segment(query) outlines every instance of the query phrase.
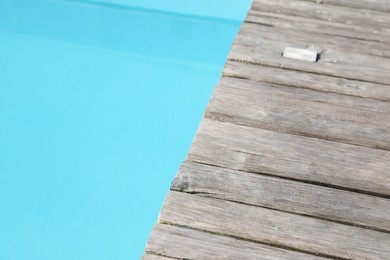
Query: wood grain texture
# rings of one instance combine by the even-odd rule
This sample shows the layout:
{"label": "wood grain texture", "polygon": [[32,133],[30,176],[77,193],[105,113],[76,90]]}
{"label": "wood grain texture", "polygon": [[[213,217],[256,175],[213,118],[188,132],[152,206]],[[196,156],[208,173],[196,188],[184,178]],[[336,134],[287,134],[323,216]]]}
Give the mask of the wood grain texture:
{"label": "wood grain texture", "polygon": [[181,226],[185,226],[221,234],[225,234],[249,240],[263,242],[289,248],[326,256],[339,257],[349,259],[386,259],[390,254],[390,234],[306,217],[276,211],[262,208],[249,206],[217,199],[213,199],[179,192],[171,191],[162,209],[159,221],[163,223],[174,223]]}
{"label": "wood grain texture", "polygon": [[148,242],[146,251],[156,254],[165,255],[177,259],[205,260],[212,259],[236,260],[237,259],[264,259],[268,260],[275,259],[323,259],[323,258],[297,252],[282,249],[260,244],[239,240],[231,237],[227,237],[184,228],[167,225],[157,224],[154,228],[151,238]]}
{"label": "wood grain texture", "polygon": [[172,190],[204,195],[210,197],[285,211],[353,224],[375,229],[379,229],[390,232],[390,200],[352,192],[335,189],[267,176],[196,163],[190,162],[186,162],[182,166],[172,185]]}
{"label": "wood grain texture", "polygon": [[250,127],[204,119],[200,126],[188,156],[188,160],[244,171],[279,176],[291,179],[365,192],[390,197],[390,153],[386,151],[327,141]]}
{"label": "wood grain texture", "polygon": [[371,10],[382,12],[390,12],[390,1],[388,0],[360,0],[356,1],[346,0],[304,0],[306,1],[316,3],[320,5],[326,5],[341,6],[354,8],[358,9]]}
{"label": "wood grain texture", "polygon": [[313,32],[320,33],[324,35],[333,36],[333,35],[347,38],[381,42],[385,44],[390,42],[389,28],[375,27],[380,28],[380,32],[376,29],[328,21],[320,20],[313,18],[297,16],[293,16],[281,13],[264,12],[251,9],[248,14],[245,22],[255,23],[288,29],[296,29],[298,28],[302,31],[307,32],[308,36]]}
{"label": "wood grain texture", "polygon": [[[246,79],[254,81],[278,84],[291,87],[303,88],[315,90],[328,93],[334,93],[358,97],[365,98],[360,107],[364,108],[365,104],[371,103],[368,109],[381,111],[383,109],[387,111],[389,110],[390,104],[379,102],[375,100],[390,101],[390,86],[341,78],[331,77],[317,74],[307,73],[291,70],[287,70],[279,68],[242,63],[228,60],[225,66],[223,73],[224,76],[240,78]],[[340,102],[349,103],[350,98],[343,99],[339,98]],[[355,101],[360,99],[351,99]],[[372,101],[367,99],[375,99]],[[334,95],[330,95],[332,98]]]}
{"label": "wood grain texture", "polygon": [[161,256],[149,254],[146,254],[140,259],[145,260],[172,260],[173,258]]}
{"label": "wood grain texture", "polygon": [[386,44],[370,41],[354,39],[332,35],[332,37],[326,36],[318,32],[310,32],[310,36],[299,28],[287,28],[289,29],[274,27],[271,32],[269,26],[252,23],[244,23],[241,28],[239,36],[234,44],[247,45],[262,45],[265,47],[273,48],[273,46],[268,46],[269,42],[274,41],[275,46],[282,49],[286,44],[306,47],[314,46],[321,51],[322,57],[322,62],[326,61],[333,63],[341,59],[347,61],[360,59],[361,60],[366,59],[365,63],[367,67],[384,67],[381,63],[376,64],[375,61],[386,61],[386,58],[390,58],[390,51]]}
{"label": "wood grain texture", "polygon": [[390,24],[390,16],[386,13],[369,10],[360,10],[358,9],[340,6],[336,8],[334,6],[322,5],[306,1],[294,0],[284,1],[286,0],[275,0],[271,1],[263,0],[254,0],[251,9],[257,11],[275,13],[310,18],[334,23],[338,23],[365,28],[367,33],[384,34],[389,36],[390,30],[389,26]]}
{"label": "wood grain texture", "polygon": [[[365,99],[357,99],[353,97],[342,97],[343,102],[338,96],[304,89],[296,89],[264,83],[257,83],[242,79],[222,77],[205,114],[207,118],[272,130],[306,136],[375,148],[390,150],[390,115],[389,111],[390,103],[377,101],[378,107],[381,113],[362,108],[371,104],[361,105],[358,103],[365,103]],[[345,105],[346,101],[350,105]]]}
{"label": "wood grain texture", "polygon": [[[229,55],[229,59],[244,62],[293,70],[313,73],[322,75],[376,83],[390,85],[390,79],[387,75],[390,64],[390,59],[382,57],[353,52],[343,51],[336,48],[326,48],[321,46],[321,44],[312,46],[313,44],[308,36],[306,40],[301,40],[296,37],[289,38],[277,36],[277,33],[272,34],[273,39],[262,38],[261,36],[254,38],[249,35],[256,34],[256,31],[248,32],[245,28],[249,27],[248,31],[255,27],[244,24],[233,46]],[[282,57],[283,49],[288,46],[290,47],[303,48],[311,47],[321,53],[320,59],[315,63],[295,60]]]}

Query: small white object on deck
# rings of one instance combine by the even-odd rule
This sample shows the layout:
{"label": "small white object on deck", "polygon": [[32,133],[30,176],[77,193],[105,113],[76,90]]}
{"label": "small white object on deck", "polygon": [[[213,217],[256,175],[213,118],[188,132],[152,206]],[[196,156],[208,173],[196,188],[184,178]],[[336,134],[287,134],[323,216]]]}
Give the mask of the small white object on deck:
{"label": "small white object on deck", "polygon": [[313,62],[317,61],[317,58],[318,52],[313,50],[307,49],[303,49],[288,47],[286,47],[283,53],[283,57],[301,60],[309,61]]}

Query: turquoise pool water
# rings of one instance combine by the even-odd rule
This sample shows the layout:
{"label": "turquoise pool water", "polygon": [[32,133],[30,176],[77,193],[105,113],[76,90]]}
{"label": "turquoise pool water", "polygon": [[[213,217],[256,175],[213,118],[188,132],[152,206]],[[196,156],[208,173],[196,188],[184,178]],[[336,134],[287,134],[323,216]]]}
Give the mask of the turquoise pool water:
{"label": "turquoise pool water", "polygon": [[189,148],[206,105],[220,74],[232,41],[249,6],[249,1],[190,1],[185,5],[183,1],[119,0],[62,1],[58,0],[0,0],[0,260],[139,259],[170,185]]}

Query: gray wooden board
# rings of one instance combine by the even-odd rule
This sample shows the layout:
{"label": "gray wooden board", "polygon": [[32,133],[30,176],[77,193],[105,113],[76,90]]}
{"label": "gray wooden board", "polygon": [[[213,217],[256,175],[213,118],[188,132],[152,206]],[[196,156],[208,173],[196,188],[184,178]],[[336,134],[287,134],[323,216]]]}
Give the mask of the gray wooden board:
{"label": "gray wooden board", "polygon": [[173,259],[173,258],[161,256],[149,254],[146,254],[140,259],[145,260],[166,260]]}
{"label": "gray wooden board", "polygon": [[[390,86],[372,83],[333,77],[291,70],[287,70],[273,67],[253,65],[254,64],[242,63],[228,60],[225,66],[223,73],[224,76],[248,79],[250,80],[278,84],[300,88],[306,88],[329,93],[329,92],[365,98],[365,102],[361,102],[360,107],[364,108],[366,104],[370,103],[368,109],[380,111],[384,110],[388,111],[390,108],[390,104],[381,102],[377,102],[375,100],[390,101]],[[350,98],[346,98],[343,103],[349,103]],[[338,101],[343,102],[343,100],[339,97]],[[333,97],[335,95],[329,95],[329,97]],[[351,99],[355,101],[360,99]],[[367,99],[376,99],[371,101]]]}
{"label": "gray wooden board", "polygon": [[199,231],[167,225],[157,224],[153,230],[151,237],[147,245],[146,251],[151,253],[163,255],[178,259],[204,260],[211,259],[229,259],[233,260],[240,259],[309,259],[324,259],[315,256],[273,247],[256,243],[239,240],[234,238],[216,235]]}
{"label": "gray wooden board", "polygon": [[347,107],[337,103],[337,96],[332,103],[332,96],[328,94],[304,89],[292,89],[287,87],[260,82],[254,82],[242,79],[222,77],[219,84],[215,90],[213,98],[209,104],[205,116],[213,119],[278,131],[329,140],[388,150],[390,150],[390,114],[388,110],[390,107],[388,102],[384,102],[384,111],[380,113],[373,111],[359,108],[359,101],[364,103],[364,98],[354,101],[355,97],[342,96],[346,101],[357,106]]}
{"label": "gray wooden board", "polygon": [[274,48],[274,50],[265,49],[261,45],[253,46],[246,46],[237,44],[232,47],[229,57],[230,60],[237,61],[244,63],[252,63],[258,65],[268,66],[293,70],[297,71],[306,72],[323,75],[353,80],[357,80],[381,84],[390,85],[390,78],[387,76],[388,70],[381,68],[364,67],[364,64],[360,63],[352,64],[345,64],[343,60],[337,60],[333,63],[321,59],[315,63],[304,61],[298,61],[284,58],[281,56],[283,49]]}
{"label": "gray wooden board", "polygon": [[[344,47],[336,42],[334,42],[332,38],[321,35],[312,35],[305,32],[275,28],[273,32],[271,32],[265,28],[265,26],[249,23],[243,24],[239,33],[235,41],[235,44],[249,47],[258,47],[259,45],[266,50],[283,50],[287,46],[295,46],[301,48],[311,48],[322,54],[318,62],[336,64],[340,63],[347,64],[354,66],[357,64],[363,64],[367,67],[372,68],[376,68],[389,69],[390,62],[388,57],[382,57],[381,53],[389,51],[388,44],[379,43],[382,48],[378,48],[379,52],[375,55],[367,54],[362,50],[369,48],[374,48],[371,43],[367,44],[362,44],[354,43],[350,40],[346,41]],[[347,46],[349,43],[349,49]]]}
{"label": "gray wooden board", "polygon": [[234,170],[192,162],[189,161],[183,164],[179,172],[172,185],[173,190],[191,193],[202,194],[206,196],[216,198],[269,208],[333,220],[390,232],[390,200],[363,194],[309,184],[251,173]]}
{"label": "gray wooden board", "polygon": [[255,207],[217,199],[212,199],[180,192],[170,191],[159,218],[160,223],[172,223],[182,226],[194,228],[201,230],[243,238],[248,240],[262,242],[320,255],[338,257],[349,259],[386,259],[390,254],[390,234],[352,226],[276,211],[259,207]]}
{"label": "gray wooden board", "polygon": [[331,186],[371,193],[390,197],[390,152],[381,150],[362,147],[310,138],[251,127],[203,119],[188,156],[188,160],[244,171],[260,173]]}
{"label": "gray wooden board", "polygon": [[257,11],[277,13],[281,13],[286,15],[304,17],[331,22],[344,24],[366,28],[367,32],[376,33],[381,33],[389,35],[390,31],[390,16],[386,13],[367,10],[362,10],[346,7],[337,7],[326,5],[321,5],[305,1],[293,0],[285,1],[287,0],[275,0],[271,1],[265,0],[254,0],[251,8]]}
{"label": "gray wooden board", "polygon": [[[390,58],[375,56],[330,48],[326,48],[326,44],[318,45],[313,44],[308,40],[295,40],[291,38],[287,40],[284,36],[279,39],[269,40],[264,37],[260,40],[253,40],[249,33],[243,31],[237,38],[233,50],[230,57],[235,60],[240,60],[278,67],[283,67],[288,69],[292,69],[340,77],[384,84],[389,85],[389,80],[385,73],[389,72],[390,62]],[[286,46],[302,49],[310,49],[311,48],[321,54],[316,63],[287,59],[281,56]],[[246,59],[250,53],[253,58]],[[357,75],[360,73],[359,78]]]}
{"label": "gray wooden board", "polygon": [[[315,63],[303,61],[299,61],[283,58],[282,54],[285,46],[296,47],[303,47],[308,46],[307,41],[303,41],[283,38],[277,38],[274,40],[268,40],[265,38],[259,38],[259,40],[247,40],[253,37],[247,36],[251,34],[244,30],[248,25],[243,25],[243,29],[237,37],[229,55],[229,59],[237,61],[247,62],[256,64],[308,72],[355,80],[365,81],[382,84],[390,85],[390,77],[388,77],[388,73],[390,65],[390,59],[381,57],[357,53],[351,53],[339,51],[335,49],[321,49],[321,46],[315,46],[322,51],[320,60]],[[254,30],[253,34],[257,34]],[[253,26],[250,28],[257,28]]]}
{"label": "gray wooden board", "polygon": [[354,8],[358,9],[371,10],[383,12],[390,12],[390,0],[360,0],[356,1],[346,0],[306,0],[304,1],[313,2],[321,5],[323,4],[337,6],[341,6]]}
{"label": "gray wooden board", "polygon": [[241,27],[240,31],[235,43],[236,44],[252,46],[261,45],[267,49],[271,48],[273,47],[268,45],[272,42],[276,45],[278,49],[283,49],[286,44],[304,47],[317,47],[322,53],[322,62],[326,61],[334,63],[341,58],[346,61],[359,60],[365,60],[366,66],[377,67],[384,67],[384,65],[380,63],[386,61],[390,56],[390,49],[387,44],[377,42],[354,39],[338,36],[326,36],[318,32],[308,32],[300,30],[300,28],[293,28],[287,29],[275,27],[272,31],[268,26],[252,23],[244,23]]}
{"label": "gray wooden board", "polygon": [[386,43],[390,43],[390,37],[389,28],[379,30],[347,24],[338,23],[305,17],[293,16],[280,13],[275,13],[259,11],[251,9],[248,14],[245,22],[252,22],[261,24],[265,24],[288,29],[296,29],[298,28],[303,31],[320,33],[326,35],[334,35],[356,39],[371,41],[376,41]]}

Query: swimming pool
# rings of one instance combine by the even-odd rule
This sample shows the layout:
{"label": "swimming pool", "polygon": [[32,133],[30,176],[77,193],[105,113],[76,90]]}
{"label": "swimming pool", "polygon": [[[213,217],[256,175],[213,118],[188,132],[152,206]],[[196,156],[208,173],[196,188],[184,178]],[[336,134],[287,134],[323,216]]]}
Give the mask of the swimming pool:
{"label": "swimming pool", "polygon": [[150,1],[100,0],[78,1],[43,0],[0,0],[0,248],[0,259],[40,259],[139,259],[174,175],[184,159],[209,98],[217,82],[232,41],[249,6],[249,2],[224,1],[222,7],[218,8],[218,2],[190,1],[187,7],[178,1]]}

